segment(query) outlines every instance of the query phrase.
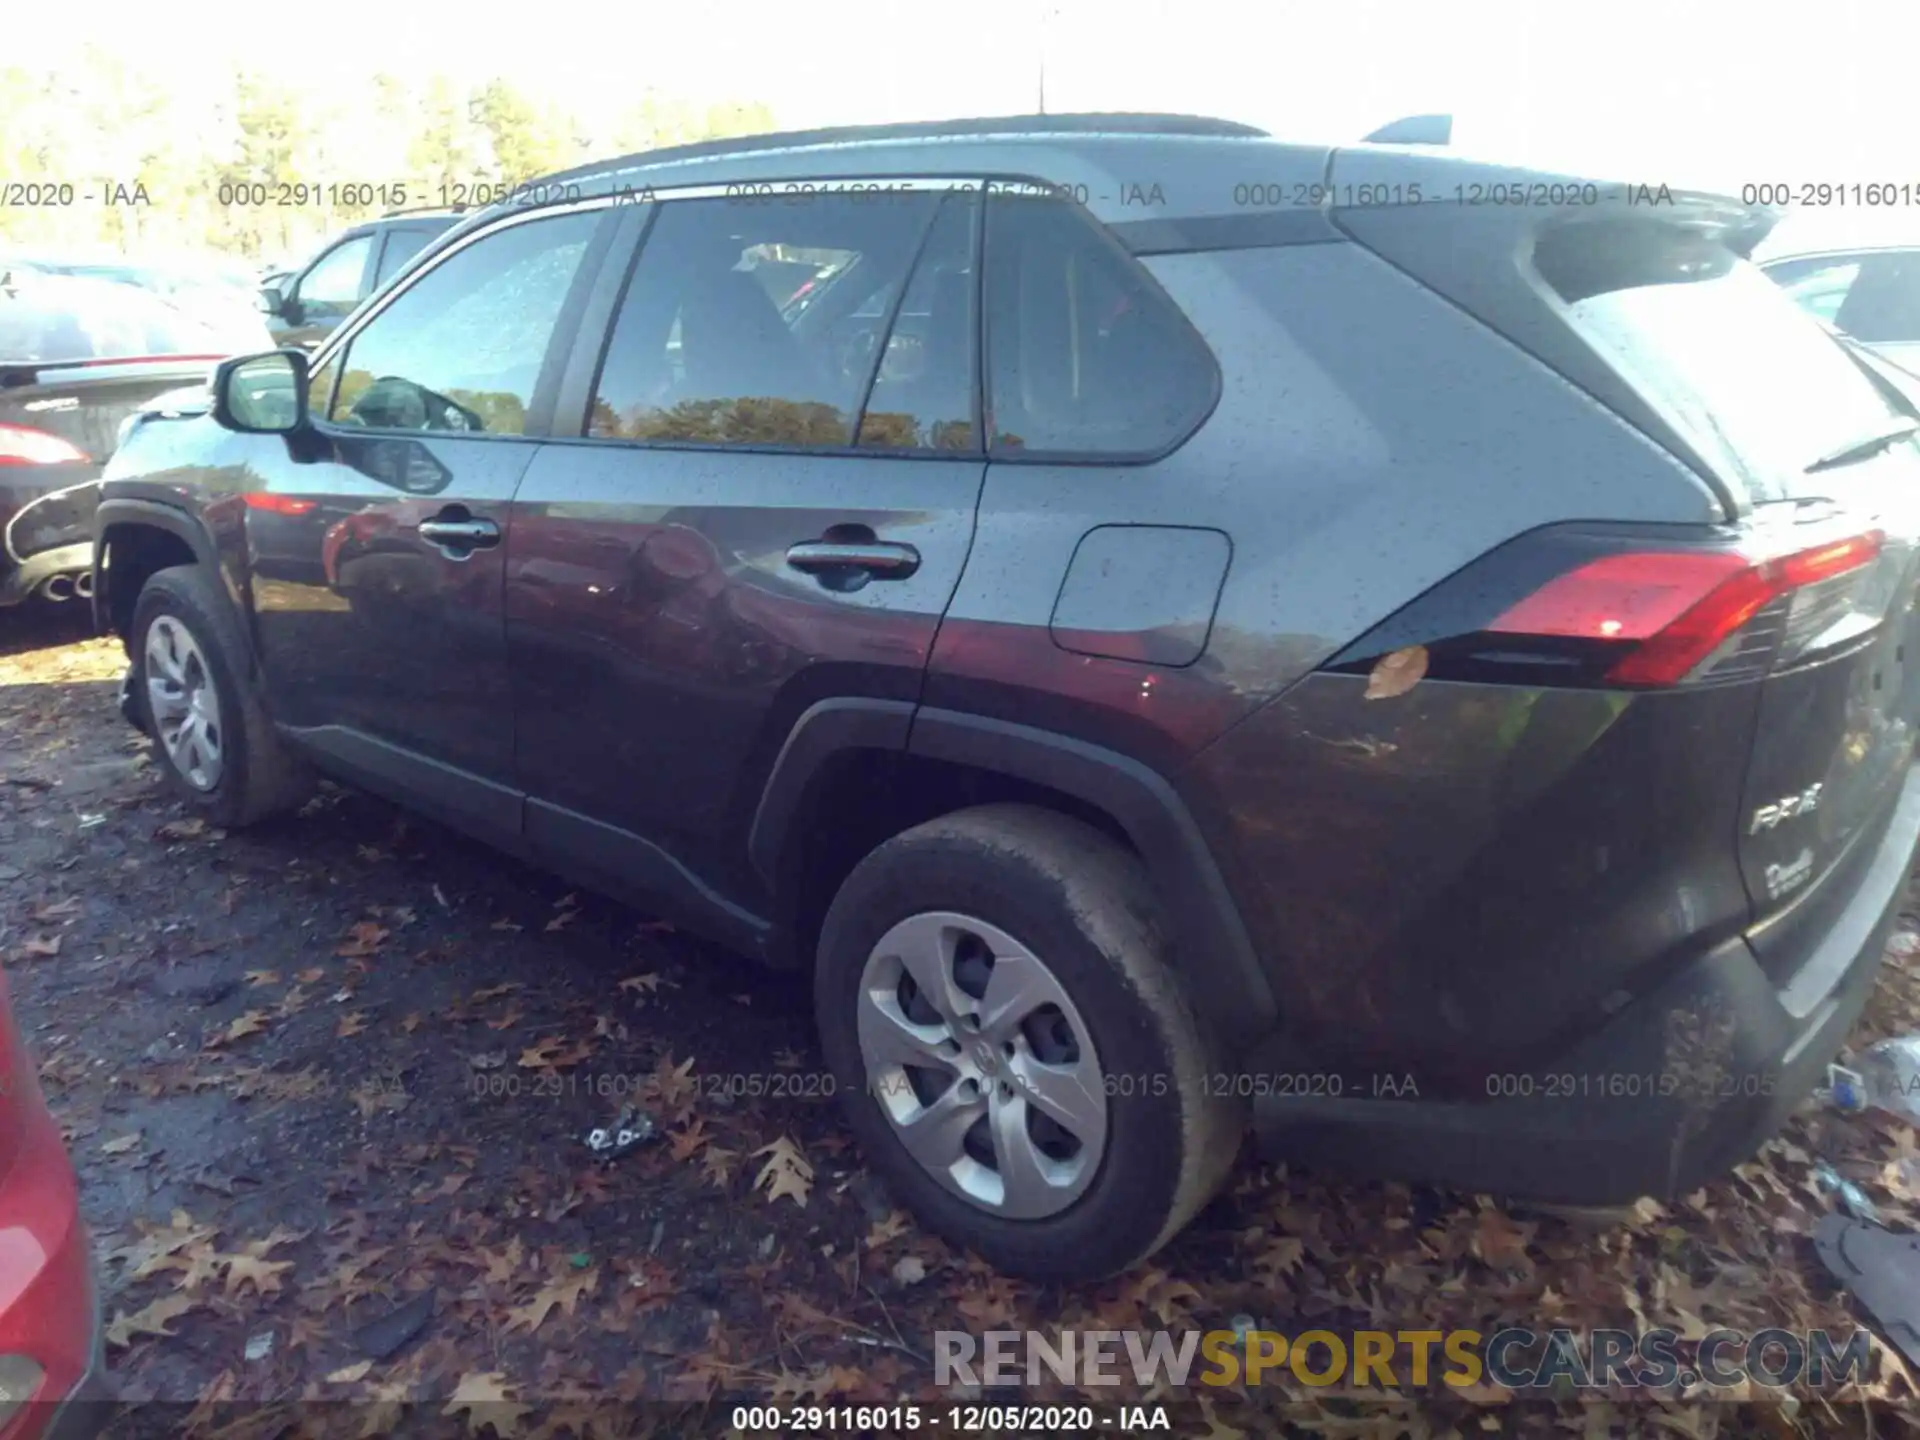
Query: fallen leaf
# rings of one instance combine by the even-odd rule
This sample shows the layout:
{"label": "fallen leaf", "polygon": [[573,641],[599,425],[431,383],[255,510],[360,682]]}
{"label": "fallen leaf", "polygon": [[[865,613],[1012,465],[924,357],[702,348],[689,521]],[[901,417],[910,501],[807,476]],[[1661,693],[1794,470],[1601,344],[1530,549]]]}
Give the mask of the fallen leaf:
{"label": "fallen leaf", "polygon": [[189,1296],[175,1294],[158,1298],[132,1316],[120,1311],[106,1327],[105,1337],[108,1344],[120,1348],[129,1347],[135,1335],[146,1334],[171,1338],[176,1334],[165,1327],[168,1323],[201,1303]]}
{"label": "fallen leaf", "polygon": [[461,1377],[450,1400],[441,1412],[445,1417],[465,1412],[469,1429],[474,1430],[490,1425],[502,1436],[511,1434],[518,1426],[520,1420],[532,1407],[517,1404],[508,1390],[506,1376],[500,1372],[469,1372]]}
{"label": "fallen leaf", "polygon": [[1427,649],[1419,644],[1391,652],[1376,663],[1369,675],[1364,695],[1367,700],[1393,698],[1409,692],[1426,675],[1429,657]]}
{"label": "fallen leaf", "polygon": [[502,1331],[524,1328],[531,1332],[541,1325],[554,1308],[558,1307],[566,1316],[571,1316],[580,1297],[591,1292],[597,1287],[600,1272],[594,1267],[576,1275],[564,1276],[543,1287],[526,1305],[509,1311]]}
{"label": "fallen leaf", "polygon": [[78,897],[69,897],[60,901],[36,906],[31,913],[31,919],[38,923],[49,923],[75,917],[80,913],[81,905]]}
{"label": "fallen leaf", "polygon": [[268,1011],[253,1010],[236,1017],[222,1033],[209,1043],[210,1047],[234,1043],[241,1039],[265,1030],[271,1017]]}
{"label": "fallen leaf", "polygon": [[248,985],[257,987],[281,983],[281,974],[275,969],[246,971],[243,978]]}
{"label": "fallen leaf", "polygon": [[282,1288],[280,1273],[293,1268],[293,1261],[273,1261],[247,1254],[225,1256],[225,1294],[234,1295],[249,1283],[262,1295],[277,1292]]}
{"label": "fallen leaf", "polygon": [[365,1029],[365,1011],[352,1011],[341,1015],[336,1028],[336,1038],[346,1038],[362,1033]]}
{"label": "fallen leaf", "polygon": [[701,1164],[708,1182],[723,1189],[731,1182],[733,1164],[738,1158],[737,1152],[718,1146],[708,1146],[701,1155]]}
{"label": "fallen leaf", "polygon": [[325,974],[324,968],[315,966],[296,972],[294,979],[302,985],[312,985],[323,979]]}
{"label": "fallen leaf", "polygon": [[419,1012],[410,1012],[401,1023],[401,1028],[406,1033],[411,1034],[418,1030],[424,1018]]}
{"label": "fallen leaf", "polygon": [[346,1366],[327,1374],[325,1378],[328,1383],[350,1384],[360,1381],[370,1372],[373,1362],[369,1359]]}
{"label": "fallen leaf", "polygon": [[805,1208],[813,1181],[813,1169],[796,1143],[784,1135],[753,1153],[755,1158],[765,1155],[770,1157],[756,1176],[753,1188],[766,1191],[769,1203],[784,1197]]}
{"label": "fallen leaf", "polygon": [[673,1065],[671,1054],[662,1057],[649,1079],[647,1087],[660,1102],[663,1108],[672,1109],[682,1100],[692,1098],[698,1089],[698,1083],[690,1077],[695,1062],[692,1057],[678,1066]]}
{"label": "fallen leaf", "polygon": [[523,1013],[517,1003],[510,1005],[500,1017],[486,1022],[487,1027],[496,1031],[503,1031],[512,1028],[520,1022],[523,1017]]}
{"label": "fallen leaf", "polygon": [[28,937],[22,943],[20,953],[25,958],[45,958],[57,956],[60,950],[63,937],[57,935],[50,937]]}
{"label": "fallen leaf", "polygon": [[892,1268],[891,1274],[894,1281],[902,1285],[913,1285],[925,1280],[927,1272],[925,1264],[917,1255],[906,1255],[897,1261]]}
{"label": "fallen leaf", "polygon": [[904,1235],[910,1228],[909,1218],[903,1210],[891,1210],[885,1218],[873,1224],[866,1239],[867,1248],[874,1249]]}
{"label": "fallen leaf", "polygon": [[683,1129],[670,1132],[668,1138],[672,1156],[677,1161],[683,1162],[691,1158],[707,1145],[710,1138],[706,1132],[704,1122],[696,1117]]}
{"label": "fallen leaf", "polygon": [[141,1132],[135,1132],[104,1143],[100,1148],[103,1153],[113,1155],[123,1154],[131,1150],[138,1145],[141,1139]]}
{"label": "fallen leaf", "polygon": [[183,840],[203,836],[207,830],[206,822],[196,816],[184,819],[169,821],[160,825],[155,832],[157,838],[172,840]]}
{"label": "fallen leaf", "polygon": [[486,1281],[491,1284],[505,1284],[511,1281],[524,1262],[524,1246],[516,1235],[502,1249],[476,1251],[486,1266]]}
{"label": "fallen leaf", "polygon": [[520,1068],[548,1069],[565,1069],[591,1057],[592,1047],[584,1042],[577,1042],[569,1046],[562,1037],[548,1037],[522,1050],[518,1063]]}
{"label": "fallen leaf", "polygon": [[346,939],[335,951],[336,955],[349,958],[370,956],[376,953],[392,932],[372,921],[361,921],[350,927]]}
{"label": "fallen leaf", "polygon": [[493,931],[512,932],[522,932],[524,927],[510,920],[501,919],[493,921],[490,927]]}
{"label": "fallen leaf", "polygon": [[471,1068],[478,1071],[489,1071],[504,1067],[507,1061],[506,1052],[482,1052],[468,1055],[468,1062]]}
{"label": "fallen leaf", "polygon": [[630,991],[642,996],[655,994],[660,986],[660,975],[651,972],[627,977],[618,982],[618,989],[622,991]]}

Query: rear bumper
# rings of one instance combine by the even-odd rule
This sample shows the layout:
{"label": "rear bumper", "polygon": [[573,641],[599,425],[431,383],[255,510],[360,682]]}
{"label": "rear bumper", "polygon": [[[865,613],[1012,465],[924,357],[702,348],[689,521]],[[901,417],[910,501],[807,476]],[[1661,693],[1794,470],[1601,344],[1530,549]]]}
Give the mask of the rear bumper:
{"label": "rear bumper", "polygon": [[25,600],[45,581],[57,575],[65,575],[78,579],[84,576],[87,595],[91,593],[93,557],[93,547],[90,540],[36,553],[17,565],[6,557],[0,557],[0,607],[15,605]]}
{"label": "rear bumper", "polygon": [[[1490,1078],[1485,1102],[1271,1095],[1255,1099],[1255,1124],[1262,1150],[1273,1157],[1388,1178],[1562,1204],[1611,1205],[1684,1194],[1751,1155],[1820,1083],[1872,990],[1920,840],[1920,769],[1914,769],[1850,900],[1785,981],[1770,980],[1742,938],[1699,957],[1656,990],[1638,999],[1545,1071]],[[1257,1052],[1244,1068],[1257,1077],[1264,1069]]]}
{"label": "rear bumper", "polygon": [[0,1440],[83,1440],[104,1426],[113,1408],[107,1397],[100,1305],[88,1231],[79,1216],[76,1183],[58,1131],[43,1112],[30,1118],[19,1150],[0,1190],[0,1284],[7,1298],[0,1310],[0,1353],[25,1354],[45,1372],[38,1392],[0,1431]]}

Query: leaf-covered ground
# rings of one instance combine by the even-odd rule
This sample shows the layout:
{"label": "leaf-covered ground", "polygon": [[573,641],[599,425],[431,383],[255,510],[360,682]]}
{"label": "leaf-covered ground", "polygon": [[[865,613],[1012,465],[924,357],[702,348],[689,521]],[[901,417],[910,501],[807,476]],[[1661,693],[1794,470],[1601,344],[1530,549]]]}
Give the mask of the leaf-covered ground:
{"label": "leaf-covered ground", "polygon": [[[921,1233],[863,1170],[820,1079],[806,989],[361,796],[328,788],[301,816],[241,835],[210,831],[167,800],[139,739],[114,714],[118,645],[85,637],[77,615],[0,615],[0,950],[17,1015],[72,1149],[99,1255],[114,1381],[122,1396],[174,1404],[146,1415],[236,1435],[439,1429],[451,1434],[721,1433],[737,1400],[947,1404],[930,1365],[934,1331],[1093,1329],[1423,1329],[1531,1327],[1852,1328],[1862,1320],[1823,1275],[1808,1236],[1828,1205],[1810,1171],[1824,1156],[1901,1221],[1920,1199],[1920,1147],[1910,1126],[1807,1108],[1760,1158],[1685,1202],[1610,1226],[1507,1211],[1489,1201],[1244,1165],[1236,1185],[1144,1270],[1096,1288],[1044,1288],[1008,1280]],[[1491,1389],[1366,1400],[1268,1383],[1259,1395],[1164,1396],[1178,1434],[1270,1434],[1283,1424],[1331,1435],[1873,1433],[1902,1430],[1915,1389],[1894,1353],[1878,1345],[1869,1382],[1836,1396],[1605,1396],[1507,1403]],[[1920,1025],[1914,938],[1898,934],[1860,1040]],[[658,1121],[661,1136],[604,1165],[583,1142],[631,1103]]]}

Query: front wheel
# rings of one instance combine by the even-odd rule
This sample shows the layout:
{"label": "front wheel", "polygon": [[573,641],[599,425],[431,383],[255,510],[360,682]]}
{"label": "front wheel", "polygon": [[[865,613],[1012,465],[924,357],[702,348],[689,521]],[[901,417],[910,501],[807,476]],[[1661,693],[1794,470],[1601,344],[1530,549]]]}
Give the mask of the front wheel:
{"label": "front wheel", "polygon": [[136,600],[130,636],[129,697],[155,747],[162,771],[175,793],[215,824],[234,828],[297,807],[311,790],[309,773],[284,750],[252,688],[242,681],[241,645],[227,600],[202,568],[184,566],[161,570],[150,577]]}
{"label": "front wheel", "polygon": [[825,918],[816,977],[816,1009],[825,1052],[868,1160],[933,1230],[980,1253],[1004,1272],[1048,1280],[1091,1280],[1129,1267],[1173,1237],[1228,1174],[1245,1124],[1244,1105],[1209,1089],[1218,1057],[1172,966],[1148,878],[1136,857],[1087,824],[1030,806],[997,805],[960,812],[917,826],[877,848],[850,874]]}

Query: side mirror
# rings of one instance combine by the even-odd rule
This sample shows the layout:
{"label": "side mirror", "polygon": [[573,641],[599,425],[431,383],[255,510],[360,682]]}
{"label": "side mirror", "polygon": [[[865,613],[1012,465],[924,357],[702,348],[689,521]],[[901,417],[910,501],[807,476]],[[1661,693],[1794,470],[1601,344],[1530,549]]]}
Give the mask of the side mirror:
{"label": "side mirror", "polygon": [[302,428],[307,422],[309,363],[306,353],[294,348],[228,359],[215,369],[212,381],[213,419],[225,428],[242,433],[289,434]]}
{"label": "side mirror", "polygon": [[279,317],[286,303],[285,294],[279,286],[274,284],[267,284],[260,287],[256,297],[256,308],[264,315],[271,317]]}

